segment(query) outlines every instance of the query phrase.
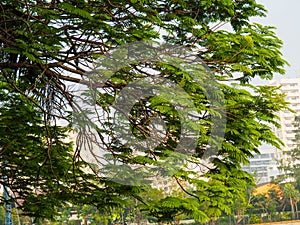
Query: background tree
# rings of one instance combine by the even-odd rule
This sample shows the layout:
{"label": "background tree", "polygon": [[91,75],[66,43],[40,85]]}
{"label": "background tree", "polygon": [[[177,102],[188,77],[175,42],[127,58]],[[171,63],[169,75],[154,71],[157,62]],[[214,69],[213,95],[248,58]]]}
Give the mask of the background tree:
{"label": "background tree", "polygon": [[[7,0],[0,3],[1,16],[0,21],[0,74],[3,82],[8,85],[18,94],[15,100],[20,105],[9,104],[4,107],[4,115],[1,145],[1,162],[8,162],[8,170],[2,170],[1,176],[6,175],[12,182],[6,184],[27,204],[22,204],[25,213],[48,217],[54,213],[53,207],[59,206],[66,201],[71,201],[77,204],[92,204],[101,209],[109,210],[124,204],[124,197],[131,196],[144,203],[146,211],[164,221],[172,221],[176,215],[183,213],[192,216],[199,221],[213,220],[224,212],[231,213],[232,205],[237,196],[241,196],[248,182],[254,181],[249,175],[241,170],[241,166],[259,147],[264,142],[280,147],[280,140],[276,138],[268,124],[276,124],[276,112],[286,107],[283,96],[275,93],[275,87],[254,87],[246,84],[255,76],[270,80],[274,73],[283,73],[286,61],[282,59],[280,50],[282,43],[276,36],[272,27],[249,23],[250,18],[254,16],[264,16],[266,11],[263,6],[253,0],[209,1],[127,1],[123,0],[95,1],[30,1]],[[189,198],[184,198],[169,196],[148,205],[141,194],[147,187],[136,187],[118,184],[109,180],[94,170],[82,170],[87,164],[82,162],[80,147],[85,147],[92,141],[86,138],[86,129],[78,130],[77,150],[71,158],[71,145],[62,142],[64,128],[50,125],[57,119],[64,119],[69,125],[73,122],[68,113],[71,108],[77,114],[77,103],[69,84],[79,84],[88,85],[93,78],[88,72],[95,69],[95,61],[100,60],[103,55],[123,44],[142,40],[160,41],[182,46],[196,53],[197,57],[203,61],[215,75],[198,72],[200,83],[180,68],[166,62],[150,61],[130,64],[112,73],[110,78],[100,84],[93,82],[93,92],[97,86],[97,104],[104,116],[92,126],[96,128],[103,152],[126,164],[145,167],[160,163],[158,159],[166,159],[176,147],[180,134],[181,123],[179,114],[169,103],[154,96],[139,101],[130,112],[129,119],[133,134],[145,140],[149,135],[147,121],[157,116],[167,124],[167,137],[154,151],[146,148],[144,157],[135,157],[131,149],[118,143],[112,135],[109,108],[120,91],[130,83],[141,78],[152,79],[151,71],[181,87],[192,99],[199,117],[193,126],[199,128],[201,132],[195,154],[188,159],[196,162],[202,157],[210,139],[217,141],[211,132],[213,125],[218,128],[218,124],[212,124],[212,116],[222,116],[226,111],[227,125],[221,147],[209,166],[202,174],[189,170],[187,166],[171,175]],[[220,82],[220,89],[224,94],[226,107],[218,107],[208,100],[204,92],[206,84],[212,77]],[[12,121],[19,121],[20,126],[14,127],[14,132],[9,131],[9,126]],[[224,23],[232,26],[232,31],[222,30]],[[195,188],[187,191],[184,186],[185,181]],[[32,191],[32,186],[41,190],[41,194]],[[231,80],[237,81],[237,86],[231,87]],[[43,117],[36,115],[35,106]],[[23,116],[14,118],[13,112]],[[216,98],[221,93],[215,92]],[[86,171],[94,172],[88,175]],[[253,89],[252,93],[246,89]]]}
{"label": "background tree", "polygon": [[275,189],[272,189],[268,191],[269,201],[270,207],[269,205],[270,211],[270,220],[273,221],[277,221],[276,215],[278,215],[277,213],[281,211],[281,202],[283,198],[282,193],[281,187],[279,190]]}
{"label": "background tree", "polygon": [[292,219],[296,219],[298,216],[298,209],[297,205],[299,201],[299,191],[295,189],[295,188],[291,183],[287,183],[283,185],[284,195],[287,200],[288,200],[291,208],[291,217]]}
{"label": "background tree", "polygon": [[253,205],[251,204],[254,197],[253,193],[254,191],[255,186],[251,183],[247,185],[245,189],[244,194],[241,198],[239,198],[234,202],[233,213],[236,217],[235,225],[236,224],[240,224],[244,218],[244,214],[248,211],[249,213],[249,209],[252,208]]}
{"label": "background tree", "polygon": [[273,221],[277,221],[276,214],[280,211],[280,207],[281,191],[276,188],[277,189],[273,188],[266,193],[255,193],[254,191],[253,197],[250,203],[254,206],[248,210],[250,217],[254,218],[261,217],[262,220],[259,222],[262,222],[264,218],[262,215],[265,214],[266,216],[266,221],[272,222]]}

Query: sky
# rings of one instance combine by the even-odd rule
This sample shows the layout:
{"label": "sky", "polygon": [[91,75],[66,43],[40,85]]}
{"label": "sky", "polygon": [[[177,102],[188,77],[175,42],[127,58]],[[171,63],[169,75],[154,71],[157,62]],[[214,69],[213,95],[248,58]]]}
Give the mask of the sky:
{"label": "sky", "polygon": [[284,76],[280,75],[275,75],[273,79],[288,78],[300,78],[300,0],[257,0],[257,2],[265,6],[266,9],[268,10],[267,17],[259,18],[255,18],[254,21],[264,25],[269,25],[274,26],[277,28],[275,31],[277,35],[283,42],[283,47],[281,50],[283,54],[284,59],[289,62],[290,66],[285,68],[287,73]]}

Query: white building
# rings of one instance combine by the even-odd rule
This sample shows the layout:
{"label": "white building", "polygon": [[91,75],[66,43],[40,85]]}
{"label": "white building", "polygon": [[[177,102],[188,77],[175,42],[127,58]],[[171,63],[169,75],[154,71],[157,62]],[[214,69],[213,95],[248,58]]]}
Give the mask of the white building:
{"label": "white building", "polygon": [[274,179],[281,174],[281,172],[278,168],[277,163],[277,159],[281,157],[282,153],[281,151],[272,146],[268,145],[262,145],[260,148],[261,154],[255,154],[253,158],[249,159],[249,165],[243,167],[244,170],[254,175],[256,180],[257,185],[258,184],[269,183]]}
{"label": "white building", "polygon": [[290,103],[289,106],[291,109],[295,111],[295,113],[292,112],[288,110],[284,110],[279,113],[281,128],[276,130],[276,133],[284,143],[285,145],[284,151],[288,151],[294,148],[295,146],[294,140],[295,136],[295,129],[294,124],[295,116],[300,116],[300,78],[293,78],[291,79],[283,79],[276,81],[272,82],[271,85],[277,86],[281,86],[281,92],[286,94],[286,101]]}
{"label": "white building", "polygon": [[294,121],[296,115],[300,116],[300,78],[293,78],[291,79],[283,79],[271,82],[270,85],[275,86],[281,86],[280,92],[286,94],[285,100],[290,103],[289,106],[295,113],[288,110],[284,110],[280,111],[278,115],[280,119],[281,128],[279,129],[273,128],[278,137],[282,140],[285,145],[283,148],[283,151],[271,146],[265,145],[260,148],[261,154],[259,155],[255,155],[254,158],[250,159],[250,165],[242,167],[248,172],[256,174],[257,182],[258,184],[270,182],[271,180],[284,173],[278,169],[278,160],[282,159],[286,159],[287,155],[282,152],[289,151],[295,147],[294,139],[295,137],[295,132]]}

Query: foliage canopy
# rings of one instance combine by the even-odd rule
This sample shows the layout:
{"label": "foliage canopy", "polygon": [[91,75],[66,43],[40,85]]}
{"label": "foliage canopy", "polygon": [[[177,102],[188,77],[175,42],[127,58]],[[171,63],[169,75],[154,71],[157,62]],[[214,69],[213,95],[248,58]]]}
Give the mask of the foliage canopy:
{"label": "foliage canopy", "polygon": [[[241,170],[241,163],[246,163],[263,141],[279,147],[281,143],[273,133],[270,124],[276,125],[276,112],[286,107],[283,96],[277,94],[274,87],[247,85],[252,78],[258,76],[264,79],[271,79],[274,73],[284,73],[284,67],[287,63],[282,58],[280,51],[282,43],[276,36],[273,27],[249,23],[250,17],[265,16],[266,10],[254,0],[194,0],[182,1],[113,0],[33,1],[4,0],[0,4],[1,15],[0,19],[1,119],[0,141],[2,176],[7,175],[8,182],[0,181],[12,190],[16,199],[23,199],[28,204],[21,204],[25,212],[41,217],[53,217],[53,209],[65,202],[80,204],[94,204],[100,209],[107,209],[124,204],[124,197],[132,196],[144,204],[142,209],[162,220],[170,220],[182,213],[188,214],[200,222],[220,216],[222,212],[229,213],[236,198],[241,195],[248,182],[252,182],[251,176]],[[165,159],[175,149],[180,137],[181,119],[174,107],[156,96],[142,99],[135,104],[129,115],[132,134],[145,140],[149,135],[147,122],[140,122],[139,118],[148,119],[159,117],[166,125],[168,137],[153,151],[149,148],[142,157],[135,157],[132,150],[111,138],[111,125],[110,109],[119,92],[132,82],[142,78],[146,80],[152,76],[150,70],[180,86],[192,98],[199,117],[195,125],[201,134],[197,140],[197,149],[191,160],[201,159],[210,138],[214,139],[210,129],[219,124],[212,124],[212,117],[226,115],[226,130],[218,153],[203,173],[198,173],[185,167],[172,174],[172,178],[181,189],[182,195],[155,199],[145,197],[143,190],[147,190],[147,186],[129,186],[116,183],[99,174],[96,167],[90,166],[82,160],[79,147],[86,148],[89,143],[84,129],[78,129],[77,150],[73,153],[70,144],[62,140],[67,134],[66,129],[52,124],[58,119],[64,120],[71,126],[74,122],[69,112],[77,113],[78,106],[71,88],[71,84],[89,85],[92,78],[88,72],[95,69],[95,63],[104,55],[123,45],[138,41],[158,41],[184,47],[196,53],[198,57],[212,73],[202,73],[202,82],[194,82],[192,77],[176,66],[156,61],[132,63],[116,71],[96,92],[96,102],[103,115],[93,126],[97,131],[102,151],[127,164],[148,166],[160,162],[156,158]],[[215,107],[204,94],[206,82],[212,74],[224,96],[226,108]],[[231,31],[222,28],[226,24],[232,27]],[[234,79],[236,85],[230,85]]]}

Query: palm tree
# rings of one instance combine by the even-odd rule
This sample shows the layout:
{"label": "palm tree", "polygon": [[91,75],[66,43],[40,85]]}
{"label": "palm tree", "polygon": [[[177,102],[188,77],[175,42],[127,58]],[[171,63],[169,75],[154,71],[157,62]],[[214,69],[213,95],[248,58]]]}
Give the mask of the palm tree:
{"label": "palm tree", "polygon": [[[289,199],[289,200],[291,207],[292,215],[292,219],[295,219],[295,214],[294,203],[297,196],[297,193],[299,193],[292,184],[288,183],[286,184],[285,184],[283,188],[284,192],[284,196]],[[297,207],[296,208],[297,210]]]}
{"label": "palm tree", "polygon": [[296,214],[296,218],[299,219],[298,208],[298,203],[300,200],[300,193],[296,188],[295,191],[294,202]]}

